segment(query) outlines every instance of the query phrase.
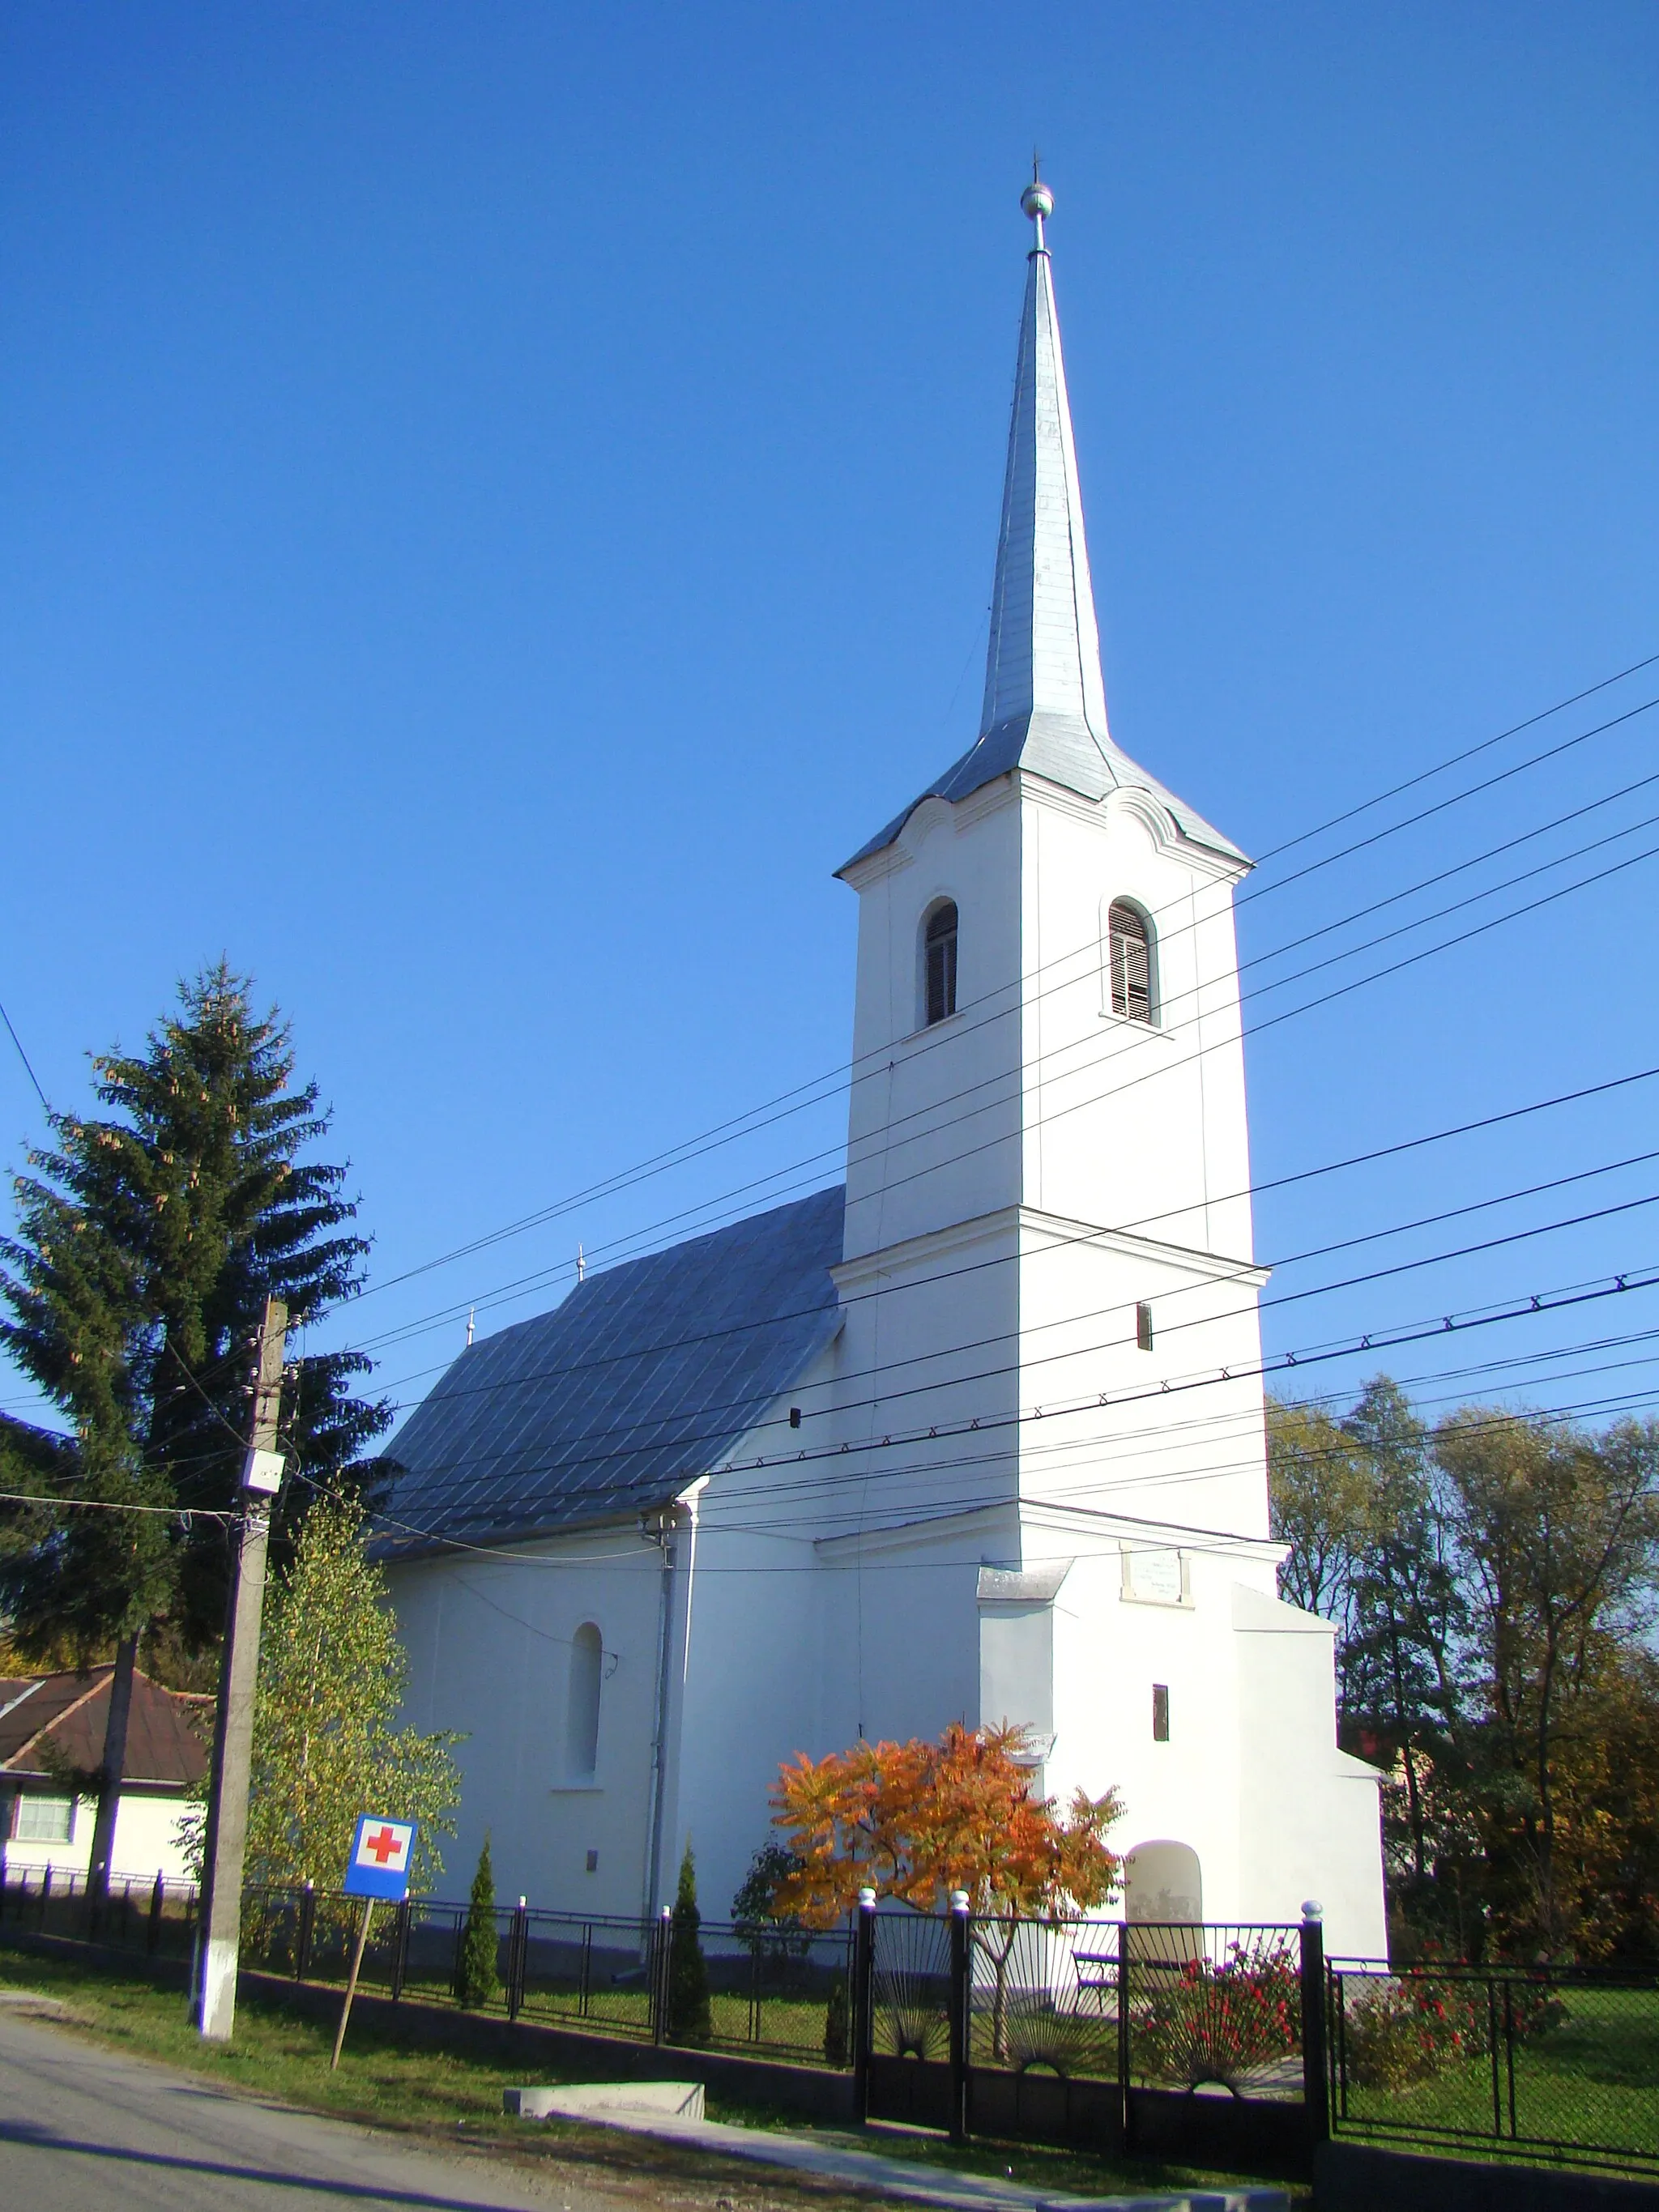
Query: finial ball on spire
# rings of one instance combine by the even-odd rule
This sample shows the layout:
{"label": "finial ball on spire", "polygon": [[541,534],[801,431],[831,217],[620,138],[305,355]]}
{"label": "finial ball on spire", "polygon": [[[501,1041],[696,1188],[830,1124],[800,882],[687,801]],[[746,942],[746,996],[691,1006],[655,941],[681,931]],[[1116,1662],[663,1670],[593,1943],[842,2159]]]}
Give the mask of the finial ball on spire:
{"label": "finial ball on spire", "polygon": [[1024,212],[1032,220],[1046,219],[1052,216],[1054,204],[1052,191],[1045,183],[1034,179],[1022,192],[1020,204]]}

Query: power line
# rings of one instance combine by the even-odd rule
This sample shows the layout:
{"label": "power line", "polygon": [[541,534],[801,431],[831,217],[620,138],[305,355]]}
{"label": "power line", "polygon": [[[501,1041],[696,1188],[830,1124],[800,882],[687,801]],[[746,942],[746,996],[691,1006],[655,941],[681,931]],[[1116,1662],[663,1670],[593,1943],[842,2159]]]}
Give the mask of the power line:
{"label": "power line", "polygon": [[3,1005],[0,1003],[0,1017],[46,1115],[51,1117],[52,1109],[19,1036]]}
{"label": "power line", "polygon": [[1407,792],[1484,752],[1559,713],[1659,662],[1659,654],[1646,657],[1577,694],[1408,778],[1279,844],[1258,856],[1258,866]]}
{"label": "power line", "polygon": [[[1211,1200],[1218,1206],[1416,1151],[1659,1078],[1659,1065],[1605,1081],[1323,1164],[1250,1184]],[[1000,1255],[861,1291],[848,1291],[839,1302],[848,1309],[872,1298],[898,1295],[1009,1263],[1009,1255]],[[724,1334],[748,1333],[785,1320],[804,1318],[817,1308],[798,1308],[751,1324],[738,1324],[726,1330],[699,1332],[694,1336],[666,1339],[647,1349],[659,1351],[711,1341]],[[1138,1217],[1105,1234],[1143,1231],[1168,1218],[1167,1212]],[[1091,1242],[1103,1231],[1097,1227],[1082,1231],[1073,1238],[1055,1238],[1051,1249],[1060,1250]],[[533,1380],[562,1371],[551,1369]]]}
{"label": "power line", "polygon": [[[574,1207],[612,1194],[632,1183],[690,1161],[718,1145],[735,1141],[785,1117],[772,1111],[827,1084],[834,1087],[821,1098],[808,1098],[788,1109],[793,1114],[812,1104],[826,1103],[845,1078],[857,1070],[858,1060],[847,1061],[714,1127],[710,1130],[650,1157],[632,1169],[618,1170],[614,1175],[531,1213],[370,1286],[362,1295],[368,1296],[450,1263],[489,1245],[539,1225]],[[1632,664],[1627,668],[1557,703],[1460,753],[1293,837],[1261,857],[1265,860],[1299,845],[1364,811],[1452,768],[1622,680],[1659,660],[1659,653]],[[1532,758],[1504,773],[1507,776],[1537,764],[1655,706],[1659,701],[1651,701]],[[1500,777],[1484,782],[1391,826],[1389,836],[1486,788]],[[1085,945],[1031,972],[1035,977],[1046,969],[1085,954],[1091,948]],[[1011,987],[1002,986],[962,1009],[964,1012],[996,997]],[[879,1060],[884,1048],[864,1057]],[[757,1122],[754,1117],[765,1114],[772,1118]],[[1264,896],[1267,886],[1248,896]],[[1329,860],[1346,856],[1340,854],[1328,856]]]}
{"label": "power line", "polygon": [[[1347,1358],[1365,1356],[1460,1331],[1481,1329],[1659,1286],[1659,1263],[1648,1263],[1613,1276],[1529,1294],[1483,1308],[1370,1329],[1358,1336],[1151,1382],[1142,1388],[1099,1391],[1004,1413],[980,1414],[832,1444],[732,1459],[700,1471],[711,1475],[775,1469],[790,1472],[799,1483],[801,1468],[970,1436],[990,1435],[1113,1408],[1119,1410],[1209,1388],[1255,1382]],[[949,1463],[948,1454],[935,1454],[916,1466],[877,1470],[879,1480],[891,1480]],[[551,1467],[529,1467],[519,1471],[521,1479],[551,1471]],[[449,1539],[427,1532],[434,1542]],[[1138,1443],[1114,1435],[1110,1441]]]}
{"label": "power line", "polygon": [[[1659,1151],[1650,1151],[1404,1223],[1357,1235],[1285,1256],[1273,1264],[1277,1269],[1413,1231],[1659,1159]],[[843,1419],[848,1413],[1001,1378],[1008,1374],[1112,1350],[1115,1342],[1076,1346],[1035,1358],[1023,1357],[1009,1366],[974,1369],[883,1390],[865,1400],[838,1398],[833,1406],[801,1409],[802,1419]],[[1447,1253],[1427,1255],[1341,1281],[1256,1302],[1257,1309],[1293,1304],[1572,1227],[1659,1202],[1657,1193],[1556,1223],[1545,1224]],[[1064,1315],[1051,1322],[1019,1327],[867,1368],[837,1373],[837,1386],[978,1352],[1057,1328],[1070,1328],[1133,1310],[1135,1299],[1118,1299],[1105,1307]],[[625,1364],[663,1350],[718,1339],[738,1332],[721,1330],[700,1339],[633,1351],[447,1392],[440,1402],[447,1407],[464,1397],[492,1395],[612,1364]],[[710,1403],[564,1440],[566,1448],[608,1443],[612,1438],[747,1408],[752,1397]],[[1160,1338],[1247,1316],[1249,1306],[1159,1325]],[[1218,1285],[1208,1279],[1164,1292],[1160,1307],[1188,1293],[1212,1292]],[[673,1445],[719,1442],[723,1432],[673,1436]],[[636,1454],[660,1449],[665,1439],[650,1437],[626,1449]],[[465,1462],[470,1467],[499,1455],[473,1450]],[[975,1263],[956,1273],[967,1273],[994,1262]]]}
{"label": "power line", "polygon": [[[1311,1000],[1254,1024],[1253,1036],[1386,977],[1565,897],[1659,854],[1658,845],[1614,863],[1431,945],[1404,957]],[[985,1101],[944,1121],[926,1120],[944,1108],[1001,1085],[1022,1085],[1034,1066],[1079,1048],[1079,1040],[1012,1068],[1007,1068],[884,1125],[878,1135],[870,1139],[870,1149],[896,1150],[936,1139],[951,1128],[1013,1104],[1016,1093]],[[1339,960],[1358,956],[1414,928],[1446,917],[1480,898],[1494,896],[1537,874],[1649,824],[1644,822],[1589,844],[1460,902],[1355,946],[1290,975],[1273,979],[1255,992],[1243,994],[1242,1005],[1269,990],[1304,979]],[[1043,1127],[1164,1075],[1178,1073],[1213,1052],[1235,1049],[1240,1039],[1230,1030],[1176,1060],[1168,1060],[1069,1105],[1051,1107],[1026,1124],[1026,1127]],[[712,1200],[705,1200],[621,1243],[631,1243],[677,1224],[684,1225],[695,1216],[740,1198],[753,1203],[756,1193],[794,1170],[786,1166]],[[1076,1079],[1097,1066],[1121,1056],[1122,1050],[1145,1047],[1168,1033],[1136,1024],[1138,1034],[1125,1045],[1115,1040],[1084,1065],[1052,1074],[1046,1079],[1051,1088]],[[1008,1132],[1000,1132],[980,1144],[953,1153],[948,1162],[933,1162],[908,1174],[887,1177],[880,1187],[883,1196],[1008,1140]],[[516,1299],[544,1283],[559,1269],[544,1267],[501,1286],[483,1297],[464,1301],[465,1305],[489,1308]],[[397,1341],[440,1325],[459,1310],[449,1306],[426,1319],[406,1323],[362,1341],[358,1349]],[[852,1164],[853,1146],[849,1144],[811,1157],[821,1163],[846,1156]],[[895,1139],[893,1132],[908,1122],[924,1122],[923,1126]],[[692,1233],[706,1234],[724,1224],[718,1220],[705,1222]],[[788,1188],[773,1193],[769,1203],[778,1203],[788,1195]],[[1189,1206],[1170,1210],[1178,1213],[1194,1210]],[[817,1176],[803,1179],[816,1185]]]}

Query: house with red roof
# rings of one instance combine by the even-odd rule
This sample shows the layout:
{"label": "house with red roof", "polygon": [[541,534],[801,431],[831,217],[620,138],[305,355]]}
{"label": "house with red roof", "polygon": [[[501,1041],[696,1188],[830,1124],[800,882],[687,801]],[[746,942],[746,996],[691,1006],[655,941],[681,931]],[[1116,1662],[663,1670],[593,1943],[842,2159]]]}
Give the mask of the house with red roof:
{"label": "house with red roof", "polygon": [[[94,1822],[97,1770],[102,1757],[112,1668],[104,1665],[86,1670],[0,1679],[0,1850],[5,1871],[14,1877],[52,1869],[54,1876],[86,1874]],[[185,1879],[188,1872],[179,1823],[193,1789],[206,1773],[212,1712],[211,1698],[170,1691],[139,1672],[135,1677],[124,1781],[113,1844],[112,1874],[117,1877]]]}

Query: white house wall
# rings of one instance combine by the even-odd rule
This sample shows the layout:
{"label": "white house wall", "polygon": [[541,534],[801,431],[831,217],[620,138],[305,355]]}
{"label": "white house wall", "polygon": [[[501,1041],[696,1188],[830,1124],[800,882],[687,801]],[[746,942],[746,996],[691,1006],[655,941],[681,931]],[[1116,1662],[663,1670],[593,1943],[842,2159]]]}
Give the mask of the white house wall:
{"label": "white house wall", "polygon": [[[113,1881],[152,1881],[159,1872],[170,1881],[184,1881],[191,1876],[179,1825],[189,1805],[183,1793],[129,1788],[124,1790],[118,1806],[111,1863]],[[70,1838],[61,1842],[32,1841],[12,1838],[3,1841],[4,1864],[13,1873],[26,1870],[32,1876],[51,1866],[56,1874],[84,1875],[88,1867],[95,1820],[95,1802],[83,1798],[76,1802]],[[52,1794],[37,1786],[32,1794]]]}

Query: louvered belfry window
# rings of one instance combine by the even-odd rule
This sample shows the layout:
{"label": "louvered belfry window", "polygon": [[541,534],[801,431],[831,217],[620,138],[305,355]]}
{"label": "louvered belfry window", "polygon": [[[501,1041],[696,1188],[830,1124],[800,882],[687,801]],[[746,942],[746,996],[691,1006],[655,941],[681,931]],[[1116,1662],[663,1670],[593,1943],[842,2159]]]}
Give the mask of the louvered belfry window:
{"label": "louvered belfry window", "polygon": [[1151,951],[1146,922],[1136,909],[1123,902],[1113,902],[1109,913],[1109,950],[1112,1010],[1115,1013],[1150,1024],[1153,1019],[1151,986]]}
{"label": "louvered belfry window", "polygon": [[930,1025],[954,1014],[957,1006],[957,943],[958,916],[956,903],[945,901],[928,917],[925,933],[925,975],[926,1023]]}

